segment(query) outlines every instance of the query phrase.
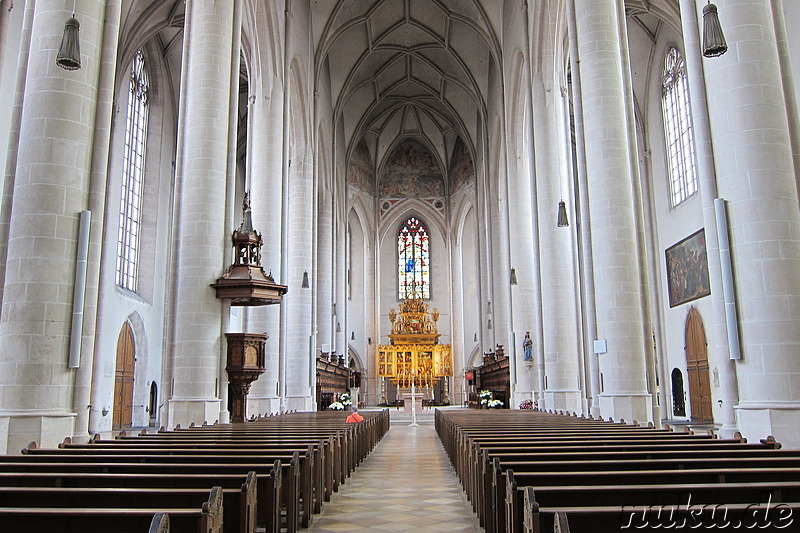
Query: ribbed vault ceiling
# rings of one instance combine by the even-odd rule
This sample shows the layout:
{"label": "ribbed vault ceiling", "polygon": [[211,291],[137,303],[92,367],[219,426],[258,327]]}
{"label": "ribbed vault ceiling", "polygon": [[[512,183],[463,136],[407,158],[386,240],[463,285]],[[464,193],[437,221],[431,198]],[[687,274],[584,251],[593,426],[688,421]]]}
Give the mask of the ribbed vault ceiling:
{"label": "ribbed vault ceiling", "polygon": [[414,138],[426,144],[443,164],[448,160],[447,153],[458,135],[473,145],[481,117],[485,112],[490,65],[498,58],[497,40],[486,10],[476,0],[340,0],[336,2],[315,2],[314,21],[325,21],[317,35],[317,74],[326,73],[330,77],[335,117],[343,126],[348,147],[364,136],[376,162],[382,161],[390,150],[403,139]]}

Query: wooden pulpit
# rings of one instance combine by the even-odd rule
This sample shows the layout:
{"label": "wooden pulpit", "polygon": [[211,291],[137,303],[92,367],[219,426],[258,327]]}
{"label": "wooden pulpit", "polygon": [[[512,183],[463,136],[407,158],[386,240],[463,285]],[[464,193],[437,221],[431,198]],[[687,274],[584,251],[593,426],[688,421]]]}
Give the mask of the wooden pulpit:
{"label": "wooden pulpit", "polygon": [[236,423],[243,423],[246,419],[246,408],[247,396],[251,383],[257,379],[265,370],[265,342],[268,337],[266,333],[259,334],[247,333],[226,333],[227,343],[227,371],[229,379],[231,400],[231,422]]}

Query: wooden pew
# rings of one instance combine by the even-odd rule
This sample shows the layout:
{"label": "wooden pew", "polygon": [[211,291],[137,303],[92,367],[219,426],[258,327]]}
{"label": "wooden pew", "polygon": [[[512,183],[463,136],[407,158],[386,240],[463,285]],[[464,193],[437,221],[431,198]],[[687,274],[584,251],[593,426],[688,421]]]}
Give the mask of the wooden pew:
{"label": "wooden pew", "polygon": [[[134,471],[160,473],[166,475],[181,473],[238,473],[244,476],[253,469],[258,475],[260,492],[270,493],[272,470],[276,460],[283,466],[281,507],[284,511],[291,531],[295,531],[300,527],[307,527],[313,508],[313,455],[309,448],[302,457],[296,449],[283,449],[281,455],[270,454],[270,449],[255,455],[246,455],[224,449],[208,450],[204,455],[187,453],[168,453],[162,449],[135,452],[131,450],[99,450],[95,453],[89,449],[70,448],[64,449],[43,449],[29,446],[23,456],[0,456],[0,471],[30,471],[31,465],[38,463],[47,464],[46,470],[53,471],[57,468],[62,471],[83,472],[101,471],[119,473]],[[263,511],[259,514],[262,524],[271,519],[270,515]],[[289,456],[282,453],[293,452]],[[143,465],[150,465],[146,470]]]}
{"label": "wooden pew", "polygon": [[774,493],[774,502],[800,502],[800,481],[795,470],[794,475],[772,472],[745,472],[737,477],[730,471],[725,481],[715,480],[713,470],[696,471],[686,470],[635,472],[616,472],[585,478],[586,482],[581,484],[579,475],[576,479],[565,478],[562,485],[557,484],[558,477],[547,479],[520,475],[508,469],[505,473],[506,488],[504,501],[506,524],[521,524],[523,520],[523,490],[532,486],[536,495],[536,502],[539,507],[560,507],[569,506],[584,507],[607,506],[646,506],[679,504],[683,494],[691,494],[692,501],[701,504],[758,503],[762,493]]}
{"label": "wooden pew", "polygon": [[[122,488],[118,487],[108,488],[91,487],[87,488],[65,487],[0,487],[0,508],[33,508],[44,505],[49,508],[79,508],[94,507],[131,509],[186,508],[200,508],[209,498],[208,489],[180,488],[172,488],[168,491],[161,488]],[[244,483],[238,488],[225,489],[218,486],[224,503],[222,517],[225,531],[232,533],[256,533],[256,489],[255,474],[251,472]]]}
{"label": "wooden pew", "polygon": [[750,503],[727,503],[723,505],[706,505],[687,500],[666,505],[642,506],[603,506],[583,507],[575,506],[539,507],[533,487],[525,487],[524,516],[521,532],[530,533],[569,533],[571,529],[575,532],[617,533],[628,530],[638,530],[677,529],[682,531],[718,529],[727,530],[791,531],[790,527],[800,512],[800,502],[775,502],[767,497]]}
{"label": "wooden pew", "polygon": [[[73,511],[81,504],[68,499],[85,495],[89,489],[96,491],[99,499],[110,498],[116,493],[122,503],[139,493],[135,500],[144,508],[147,497],[154,497],[169,486],[178,497],[196,497],[198,484],[220,479],[227,485],[219,491],[228,492],[227,483],[249,470],[255,471],[257,490],[263,496],[252,509],[258,516],[256,522],[268,532],[281,531],[282,526],[290,532],[309,525],[311,513],[320,511],[321,505],[389,429],[387,410],[376,413],[365,413],[365,422],[357,425],[344,425],[344,413],[310,413],[283,415],[236,425],[208,425],[158,432],[153,439],[145,432],[133,438],[127,435],[111,441],[95,438],[87,445],[73,443],[68,439],[56,450],[41,450],[31,445],[21,457],[0,456],[0,483],[13,483],[15,488],[0,489],[0,504],[3,497],[14,498],[16,510],[6,511],[16,516],[41,494],[60,494],[52,499]],[[174,505],[169,513],[150,517],[154,527],[164,529],[170,521],[173,527],[191,513]],[[264,495],[270,496],[274,504],[264,504]],[[118,508],[110,500],[102,500],[111,508]],[[280,499],[285,509],[282,525]],[[145,515],[128,509],[127,514]],[[57,515],[56,509],[42,512]],[[136,490],[119,485],[136,485]],[[270,464],[273,458],[284,462]],[[271,468],[276,475],[270,475],[266,468]],[[72,488],[63,490],[68,483]],[[227,518],[229,524],[236,520]]]}
{"label": "wooden pew", "polygon": [[[517,531],[537,516],[537,532],[569,528],[566,516],[577,514],[585,531],[596,531],[590,517],[593,509],[612,507],[606,503],[612,500],[619,510],[625,503],[618,499],[619,494],[629,495],[629,502],[642,502],[647,505],[667,505],[651,498],[660,494],[675,496],[689,487],[709,504],[721,502],[743,506],[759,503],[753,490],[774,487],[778,498],[790,506],[800,501],[800,451],[781,452],[779,443],[769,438],[758,444],[749,444],[742,438],[720,439],[711,434],[673,433],[653,429],[571,417],[510,412],[485,416],[448,412],[446,416],[437,411],[436,427],[444,446],[487,533],[499,531]],[[526,509],[523,495],[532,488],[537,496]],[[619,531],[621,525],[617,519],[613,531]]]}
{"label": "wooden pew", "polygon": [[[255,472],[249,473],[247,477],[236,474],[174,474],[166,475],[149,473],[127,474],[71,472],[22,472],[16,473],[0,472],[0,495],[9,493],[14,488],[54,488],[70,490],[79,489],[101,490],[110,488],[114,489],[143,490],[147,492],[169,493],[174,490],[197,489],[207,490],[208,486],[219,485],[225,493],[226,513],[236,508],[239,497],[235,495],[228,497],[227,492],[253,484],[247,491],[247,498],[254,500],[247,505],[252,507],[251,511],[258,514],[247,520],[254,524],[260,524],[270,533],[280,532],[280,517],[281,472],[280,465],[277,461],[273,468],[273,474],[268,478],[255,476]],[[267,489],[258,490],[259,484]],[[224,523],[231,524],[227,517]]]}
{"label": "wooden pew", "polygon": [[[4,524],[3,532],[14,533],[31,533],[35,532],[82,533],[89,531],[103,531],[119,533],[140,533],[151,528],[157,513],[168,513],[170,531],[174,533],[223,533],[223,493],[219,487],[213,487],[206,501],[198,508],[180,508],[166,509],[162,507],[148,508],[72,507],[61,508],[40,506],[30,507],[0,507],[0,524]],[[163,521],[158,520],[159,527],[163,527]]]}
{"label": "wooden pew", "polygon": [[[36,472],[41,473],[99,473],[161,476],[166,477],[189,474],[210,476],[224,474],[245,477],[250,470],[256,473],[257,493],[268,495],[266,503],[258,506],[258,525],[269,528],[275,508],[282,509],[288,530],[296,531],[302,522],[300,492],[301,481],[299,456],[296,451],[291,457],[280,457],[288,461],[284,464],[279,463],[280,459],[274,458],[272,464],[247,461],[236,463],[228,461],[215,461],[221,456],[208,456],[212,459],[193,462],[194,456],[178,456],[186,460],[179,462],[169,461],[167,457],[157,456],[164,461],[153,461],[153,456],[144,457],[107,455],[99,456],[90,455],[84,456],[48,454],[17,456],[0,456],[0,473]],[[278,491],[281,500],[277,505],[269,498]],[[276,466],[281,469],[280,481],[275,474]],[[79,457],[84,460],[77,463]]]}

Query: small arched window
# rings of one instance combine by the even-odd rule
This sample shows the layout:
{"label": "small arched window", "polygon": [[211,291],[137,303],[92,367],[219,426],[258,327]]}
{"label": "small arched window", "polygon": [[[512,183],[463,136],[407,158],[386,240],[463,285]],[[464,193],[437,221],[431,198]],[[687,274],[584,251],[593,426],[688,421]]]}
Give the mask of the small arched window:
{"label": "small arched window", "polygon": [[685,61],[681,54],[674,46],[667,51],[662,78],[662,107],[667,148],[668,168],[670,179],[671,206],[675,207],[697,192],[697,181],[695,144],[689,104],[689,95]]}
{"label": "small arched window", "polygon": [[129,89],[122,175],[121,201],[118,236],[118,250],[116,268],[116,282],[118,286],[133,291],[138,290],[138,271],[144,167],[148,117],[148,77],[143,53],[139,49],[132,63],[129,81]]}
{"label": "small arched window", "polygon": [[398,299],[430,298],[430,249],[428,232],[424,224],[415,217],[410,217],[400,228],[397,238],[398,254]]}

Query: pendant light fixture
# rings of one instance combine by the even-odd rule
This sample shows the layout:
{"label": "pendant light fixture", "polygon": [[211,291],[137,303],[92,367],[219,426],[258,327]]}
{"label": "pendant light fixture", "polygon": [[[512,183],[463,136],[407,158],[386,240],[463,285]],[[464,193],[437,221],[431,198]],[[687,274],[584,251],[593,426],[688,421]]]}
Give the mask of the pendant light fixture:
{"label": "pendant light fixture", "polygon": [[63,69],[71,71],[80,69],[81,65],[80,52],[80,39],[79,35],[80,23],[75,17],[75,9],[76,2],[73,3],[73,16],[66,21],[61,43],[56,58],[56,64]]}
{"label": "pendant light fixture", "polygon": [[709,2],[703,9],[703,37],[702,52],[705,57],[715,57],[720,56],[726,52],[728,48],[718,16],[717,6]]}
{"label": "pendant light fixture", "polygon": [[557,221],[557,227],[565,227],[569,226],[566,209],[565,202],[561,199],[558,204]]}

